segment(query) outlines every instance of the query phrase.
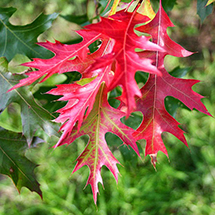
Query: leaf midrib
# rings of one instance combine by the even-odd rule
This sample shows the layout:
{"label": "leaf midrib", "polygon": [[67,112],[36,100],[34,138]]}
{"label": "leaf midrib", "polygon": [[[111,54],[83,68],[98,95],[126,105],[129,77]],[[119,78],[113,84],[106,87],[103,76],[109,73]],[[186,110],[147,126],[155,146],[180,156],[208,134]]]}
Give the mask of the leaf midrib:
{"label": "leaf midrib", "polygon": [[30,179],[21,169],[22,168],[18,168],[20,167],[16,164],[16,161],[15,163],[11,157],[10,159],[10,156],[5,152],[1,146],[0,145],[0,149],[2,152],[13,164],[21,173],[30,183],[32,183]]}
{"label": "leaf midrib", "polygon": [[[33,52],[42,57],[43,56],[32,48],[19,37],[14,33],[16,31],[13,31],[13,30],[8,27],[10,26],[8,26],[4,23],[2,19],[0,19],[0,21],[4,26],[6,30],[6,34],[7,34],[7,30],[19,41],[25,46]],[[5,47],[3,51],[4,51],[3,54],[4,54],[6,49],[7,43],[7,36],[4,38],[6,38],[5,41]],[[43,24],[45,23],[42,23],[42,24],[34,28],[37,28]]]}
{"label": "leaf midrib", "polygon": [[[48,125],[49,123],[45,120],[38,114],[36,110],[34,110],[33,106],[30,105],[25,99],[18,91],[19,90],[15,89],[14,90],[18,95],[24,102],[28,107],[31,107],[31,109],[37,117],[41,119],[45,126],[46,124]],[[5,78],[5,76],[0,72],[1,77],[12,87],[13,87],[13,86],[7,78]],[[40,105],[36,103],[36,101],[34,102],[43,110],[47,112],[50,116],[54,117],[54,116],[41,106]],[[55,130],[54,127],[53,130]]]}

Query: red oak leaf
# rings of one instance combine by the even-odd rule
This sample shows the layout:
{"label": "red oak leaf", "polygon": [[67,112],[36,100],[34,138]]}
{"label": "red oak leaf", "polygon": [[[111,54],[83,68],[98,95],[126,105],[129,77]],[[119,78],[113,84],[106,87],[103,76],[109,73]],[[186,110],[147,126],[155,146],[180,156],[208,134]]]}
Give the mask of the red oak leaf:
{"label": "red oak leaf", "polygon": [[113,39],[115,43],[113,47],[112,56],[113,60],[115,60],[114,79],[110,85],[109,90],[111,90],[118,85],[122,86],[124,92],[127,100],[127,117],[135,108],[135,95],[141,97],[141,93],[138,87],[134,77],[136,72],[140,70],[143,71],[155,74],[160,74],[156,67],[151,64],[151,60],[147,58],[140,58],[138,54],[135,49],[147,50],[154,51],[163,51],[160,47],[153,43],[149,41],[149,37],[141,36],[137,36],[134,31],[134,27],[138,24],[142,24],[149,20],[149,18],[140,14],[135,11],[131,13],[125,11],[121,11],[108,18],[102,18],[101,22],[90,25],[84,27],[88,29],[99,32]]}
{"label": "red oak leaf", "polygon": [[130,146],[139,156],[139,152],[135,140],[132,135],[134,131],[133,129],[123,124],[120,120],[124,115],[124,113],[116,109],[112,108],[109,104],[107,100],[107,91],[103,83],[98,93],[92,110],[86,119],[84,119],[83,123],[80,130],[76,126],[73,130],[70,136],[65,137],[59,145],[68,144],[72,143],[75,139],[83,135],[89,135],[89,141],[86,147],[82,153],[77,159],[77,163],[73,172],[73,173],[85,165],[89,166],[90,174],[87,183],[91,185],[92,190],[95,203],[96,203],[98,190],[98,182],[103,183],[101,175],[101,169],[103,165],[107,166],[114,176],[117,182],[118,180],[118,170],[116,164],[119,163],[115,158],[111,152],[108,147],[105,139],[105,135],[107,132],[111,132],[119,136],[126,146]]}
{"label": "red oak leaf", "polygon": [[[102,83],[104,82],[108,84],[112,78],[112,74],[110,72],[110,68],[108,65],[107,67],[96,70],[99,75],[95,79],[89,83],[83,86],[76,84],[67,84],[59,85],[54,89],[48,92],[49,94],[58,95],[64,95],[59,100],[69,101],[63,108],[57,111],[60,115],[55,121],[63,124],[60,130],[64,131],[61,137],[55,147],[61,144],[65,137],[69,136],[76,122],[78,121],[78,130],[80,129],[83,119],[85,113],[85,117],[86,118],[92,110],[95,98]],[[86,115],[85,112],[87,108]]]}
{"label": "red oak leaf", "polygon": [[[10,91],[19,87],[30,84],[34,82],[40,78],[43,77],[43,78],[40,82],[44,81],[51,76],[56,73],[60,74],[66,72],[77,71],[83,74],[86,70],[88,68],[94,63],[96,58],[101,56],[107,53],[107,39],[100,33],[85,30],[81,30],[76,32],[83,38],[83,41],[77,44],[67,45],[61,43],[57,41],[54,43],[48,42],[41,42],[37,44],[42,46],[53,52],[56,55],[50,59],[42,59],[36,58],[31,62],[24,63],[23,66],[33,67],[38,70],[26,73],[25,73],[28,77],[22,80],[16,85],[10,89]],[[102,45],[99,48],[96,52],[90,53],[88,46],[97,40],[103,41]]]}
{"label": "red oak leaf", "polygon": [[186,146],[187,143],[182,130],[178,127],[179,123],[166,111],[164,104],[165,97],[172,96],[180,100],[188,107],[192,110],[194,108],[206,114],[210,115],[206,108],[201,102],[202,96],[198,94],[191,89],[193,85],[200,81],[194,80],[186,80],[173,77],[164,69],[164,57],[167,55],[171,55],[181,57],[186,57],[193,53],[187,51],[179,45],[170,39],[166,32],[167,27],[173,26],[167,15],[163,9],[160,2],[160,7],[158,12],[152,21],[145,25],[137,28],[137,30],[148,33],[152,36],[152,41],[163,47],[165,51],[162,53],[156,52],[150,56],[154,63],[162,74],[162,76],[159,76],[150,74],[148,81],[141,90],[142,94],[142,98],[137,98],[137,110],[143,112],[143,121],[139,128],[134,133],[135,140],[146,139],[146,144],[145,155],[150,155],[153,157],[152,162],[155,167],[157,151],[161,151],[168,156],[167,151],[162,140],[161,135],[163,132],[167,132],[171,133],[184,143]]}

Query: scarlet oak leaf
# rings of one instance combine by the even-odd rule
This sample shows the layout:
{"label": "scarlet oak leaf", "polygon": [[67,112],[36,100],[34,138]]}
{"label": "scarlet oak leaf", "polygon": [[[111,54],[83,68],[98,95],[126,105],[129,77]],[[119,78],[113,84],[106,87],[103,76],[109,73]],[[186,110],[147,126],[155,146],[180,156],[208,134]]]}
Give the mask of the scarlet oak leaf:
{"label": "scarlet oak leaf", "polygon": [[148,24],[140,26],[141,27],[136,28],[136,30],[146,33],[150,34],[152,37],[152,41],[156,44],[157,44],[165,50],[161,53],[155,53],[159,56],[164,56],[161,54],[168,55],[166,54],[172,55],[178,57],[186,57],[192,54],[193,53],[186,50],[178,44],[171,40],[167,33],[167,28],[170,27],[174,27],[173,23],[171,21],[160,3],[160,7],[156,15],[153,20],[148,23]]}
{"label": "scarlet oak leaf", "polygon": [[206,108],[201,102],[202,96],[198,94],[191,89],[193,85],[199,82],[195,80],[186,80],[173,77],[164,69],[164,57],[168,54],[175,56],[182,57],[192,54],[170,39],[166,32],[167,26],[173,26],[167,15],[160,4],[160,8],[154,19],[146,25],[144,25],[136,29],[152,35],[152,41],[156,43],[166,50],[162,53],[155,52],[151,57],[153,59],[154,63],[162,74],[162,76],[159,76],[150,74],[148,81],[141,90],[142,94],[142,98],[137,100],[137,110],[142,112],[144,116],[143,122],[138,129],[134,133],[135,140],[146,139],[146,144],[145,155],[152,155],[154,161],[153,165],[155,165],[157,152],[161,151],[168,156],[167,151],[162,140],[161,135],[163,132],[167,132],[171,133],[184,143],[186,146],[187,143],[182,130],[178,127],[179,123],[166,111],[164,104],[165,97],[170,96],[174,97],[183,102],[186,106],[192,110],[194,108],[206,114],[210,115]]}
{"label": "scarlet oak leaf", "polygon": [[60,144],[60,145],[72,143],[75,139],[83,135],[89,135],[89,141],[86,147],[82,153],[77,159],[77,163],[73,172],[73,173],[85,165],[89,166],[90,174],[87,183],[91,185],[92,190],[95,203],[96,203],[98,190],[98,182],[103,183],[100,171],[103,165],[107,166],[114,176],[117,182],[118,180],[118,170],[116,164],[119,163],[115,158],[108,147],[105,139],[105,135],[107,132],[111,132],[119,136],[126,145],[129,146],[139,155],[138,149],[132,134],[134,131],[133,129],[123,124],[120,120],[124,115],[124,113],[118,110],[113,108],[108,104],[107,97],[107,91],[104,84],[102,84],[97,96],[92,110],[86,119],[85,118],[79,132],[77,126],[73,130],[70,136],[67,136]]}
{"label": "scarlet oak leaf", "polygon": [[[116,14],[109,19],[104,19],[99,23],[87,26],[85,30],[77,31],[83,37],[83,41],[77,44],[71,45],[65,45],[56,41],[55,43],[45,42],[38,44],[44,47],[56,54],[52,59],[36,59],[32,62],[24,63],[25,66],[36,68],[38,70],[25,74],[30,77],[22,80],[10,90],[15,89],[26,84],[30,84],[43,76],[42,82],[55,73],[61,73],[73,71],[77,71],[82,74],[82,78],[87,77],[93,77],[98,76],[95,80],[83,87],[76,84],[62,85],[57,88],[50,91],[51,94],[64,96],[59,100],[68,100],[67,106],[58,111],[61,115],[55,120],[63,124],[61,128],[64,132],[59,141],[58,144],[68,135],[70,134],[76,122],[78,121],[78,128],[80,128],[86,108],[88,108],[85,118],[88,115],[92,108],[95,97],[103,80],[111,91],[116,85],[122,85],[127,99],[128,104],[127,115],[135,108],[135,95],[142,96],[134,78],[135,73],[138,69],[155,73],[159,73],[156,67],[151,64],[152,60],[147,58],[141,57],[135,52],[135,48],[160,51],[162,50],[159,46],[150,42],[148,37],[140,37],[135,34],[133,29],[135,25],[149,20],[147,17],[135,12],[129,13],[124,11]],[[90,53],[88,49],[89,45],[97,40],[101,40],[101,44],[94,53]],[[114,71],[114,79],[105,78],[110,69]],[[108,84],[109,79],[113,81]]]}
{"label": "scarlet oak leaf", "polygon": [[127,100],[128,109],[127,114],[128,116],[135,108],[135,101],[134,97],[137,96],[141,97],[141,94],[134,77],[136,72],[139,70],[155,74],[160,74],[156,67],[151,64],[151,60],[146,58],[140,58],[138,54],[135,50],[136,49],[155,51],[163,51],[160,47],[155,44],[150,42],[148,37],[142,36],[137,36],[134,31],[134,27],[138,24],[142,24],[149,20],[149,18],[140,14],[135,11],[132,13],[125,11],[121,11],[112,16],[108,18],[102,18],[101,22],[86,26],[84,28],[99,32],[113,39],[115,43],[112,51],[115,62],[114,78],[109,88],[111,90],[118,85],[122,86],[124,92]]}
{"label": "scarlet oak leaf", "polygon": [[[112,75],[110,73],[110,67],[106,66],[108,67],[102,68],[97,70],[98,76],[94,80],[87,84],[83,86],[75,83],[73,84],[68,84],[60,85],[48,92],[49,94],[58,95],[62,95],[64,96],[58,100],[63,100],[68,101],[67,105],[58,111],[60,114],[58,118],[54,121],[62,123],[61,130],[64,131],[56,146],[60,145],[66,136],[69,136],[76,122],[78,121],[78,131],[80,128],[84,117],[86,118],[92,110],[95,99],[100,87],[103,82],[108,83],[112,79]],[[86,115],[85,113],[86,110]]]}
{"label": "scarlet oak leaf", "polygon": [[172,96],[180,100],[187,106],[191,109],[195,108],[204,113],[208,114],[206,109],[200,100],[203,97],[191,90],[192,86],[199,82],[195,80],[189,80],[181,79],[173,77],[163,69],[162,71],[163,77],[158,77],[151,75],[150,76],[147,82],[141,90],[142,94],[143,95],[141,99],[137,99],[137,111],[141,111],[143,113],[144,117],[143,121],[139,128],[134,132],[134,136],[136,140],[141,139],[145,139],[147,143],[145,151],[145,155],[152,154],[157,154],[158,151],[161,151],[167,155],[166,149],[161,138],[161,134],[164,132],[168,132],[171,133],[184,143],[186,146],[187,143],[182,130],[178,127],[179,123],[165,110],[164,102],[165,96]]}
{"label": "scarlet oak leaf", "polygon": [[69,45],[63,44],[57,41],[54,43],[48,42],[41,42],[37,44],[51,50],[55,55],[52,59],[43,59],[35,58],[33,62],[29,62],[22,64],[25,66],[35,68],[38,70],[26,73],[25,73],[28,77],[22,80],[16,85],[9,90],[12,90],[18,88],[22,86],[31,84],[43,76],[43,79],[39,82],[42,82],[54,74],[58,73],[59,74],[67,72],[77,71],[82,74],[89,66],[95,62],[95,58],[102,55],[106,50],[106,46],[102,44],[97,51],[91,54],[88,48],[89,45],[99,39],[104,39],[102,35],[96,32],[91,31],[91,32],[85,30],[81,30],[77,32],[83,39],[83,41],[77,44]]}

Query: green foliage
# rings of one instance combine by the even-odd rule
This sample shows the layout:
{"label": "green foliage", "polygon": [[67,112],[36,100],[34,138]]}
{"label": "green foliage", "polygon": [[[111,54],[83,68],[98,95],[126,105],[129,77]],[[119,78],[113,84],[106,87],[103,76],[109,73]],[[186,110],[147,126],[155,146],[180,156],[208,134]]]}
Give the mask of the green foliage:
{"label": "green foliage", "polygon": [[0,95],[0,109],[2,112],[13,102],[18,103],[21,108],[21,113],[23,133],[26,138],[29,146],[31,144],[32,140],[37,129],[41,128],[49,135],[58,135],[58,129],[57,125],[52,122],[53,116],[46,110],[41,107],[34,99],[31,92],[28,87],[21,88],[10,92],[7,92],[10,88],[22,78],[24,75],[14,76],[7,71],[7,62],[5,58],[0,58],[0,84],[1,88]]}
{"label": "green foliage", "polygon": [[176,3],[176,0],[162,0],[162,6],[164,7],[165,11],[171,11]]}
{"label": "green foliage", "polygon": [[202,23],[208,15],[209,16],[212,12],[213,10],[213,5],[210,5],[206,6],[206,5],[208,1],[209,0],[197,0],[197,13],[199,16],[201,20]]}
{"label": "green foliage", "polygon": [[42,198],[42,192],[39,187],[39,183],[36,181],[34,171],[37,165],[36,165],[29,160],[24,156],[25,151],[27,147],[27,143],[25,138],[20,134],[9,131],[6,130],[0,127],[0,173],[8,176],[12,179],[18,190],[20,193],[20,191],[22,187],[26,187],[32,191],[33,191],[37,192]]}
{"label": "green foliage", "polygon": [[88,18],[87,14],[83,14],[85,15],[76,16],[72,15],[67,15],[63,16],[63,14],[61,17],[70,22],[72,22],[80,25],[85,23],[88,22]]}
{"label": "green foliage", "polygon": [[49,28],[51,27],[53,21],[57,18],[58,14],[56,13],[48,15],[41,14],[35,21],[30,24],[23,26],[17,26],[13,25],[9,22],[9,18],[15,13],[16,9],[11,7],[9,8],[0,8],[0,35],[1,39],[0,44],[0,51],[1,49],[0,56],[5,56],[9,62],[17,53],[26,55],[30,58],[41,57],[45,57],[47,58],[51,56],[51,53],[36,44],[38,36]]}

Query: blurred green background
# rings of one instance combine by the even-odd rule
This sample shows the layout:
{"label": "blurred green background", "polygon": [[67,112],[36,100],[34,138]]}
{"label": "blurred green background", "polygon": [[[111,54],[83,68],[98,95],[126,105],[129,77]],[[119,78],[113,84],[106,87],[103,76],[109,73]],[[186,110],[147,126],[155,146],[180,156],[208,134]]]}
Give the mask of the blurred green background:
{"label": "blurred green background", "polygon": [[[144,158],[144,149],[141,153],[142,162],[132,151],[120,146],[121,142],[116,138],[116,146],[109,145],[114,155],[123,166],[118,165],[120,175],[118,185],[106,167],[102,167],[102,174],[105,190],[99,184],[100,195],[98,195],[98,202],[96,207],[94,204],[90,186],[84,189],[89,173],[88,167],[84,167],[71,176],[71,173],[75,165],[75,160],[85,147],[85,138],[79,140],[66,147],[62,146],[54,150],[50,147],[55,144],[55,139],[49,140],[49,144],[42,144],[28,150],[26,156],[39,165],[35,170],[43,193],[43,201],[36,193],[32,193],[24,187],[19,195],[10,178],[0,175],[0,214],[20,214],[24,215],[49,214],[57,215],[72,214],[77,215],[86,214],[97,214],[101,215],[110,214],[122,215],[171,214],[215,214],[215,123],[214,119],[201,113],[180,108],[176,114],[176,119],[181,123],[181,127],[186,131],[185,135],[189,145],[189,149],[173,136],[166,133],[162,135],[169,154],[169,160],[163,153],[158,153],[157,171],[151,166],[149,157]],[[203,102],[214,117],[215,114],[215,17],[213,12],[202,24],[196,12],[196,1],[188,1],[178,0],[172,11],[168,13],[176,27],[168,32],[174,40],[190,51],[197,52],[191,57],[184,59],[169,57],[165,60],[167,70],[169,71],[178,66],[183,67],[191,67],[191,71],[184,77],[202,80],[194,86],[195,91],[204,96]],[[18,1],[1,0],[0,7],[14,6],[18,10],[11,19],[12,24],[24,25],[32,21],[42,12],[49,13],[58,12],[64,15],[74,14],[81,15],[87,13],[89,17],[94,17],[94,1],[76,0],[72,1],[62,0],[54,0],[30,2],[26,0]],[[52,40],[56,39],[62,42],[66,42],[76,38],[76,34],[71,30],[80,28],[59,16],[50,30],[40,36],[39,40]],[[13,130],[20,131],[21,127],[17,114],[12,115],[14,110],[19,108],[15,106],[1,114],[4,118],[8,118],[8,122]],[[26,61],[25,57],[19,56],[9,64],[12,71],[22,70],[18,67],[19,61]],[[52,79],[43,84],[48,86],[52,82],[57,82]],[[140,144],[143,148],[144,141]]]}

